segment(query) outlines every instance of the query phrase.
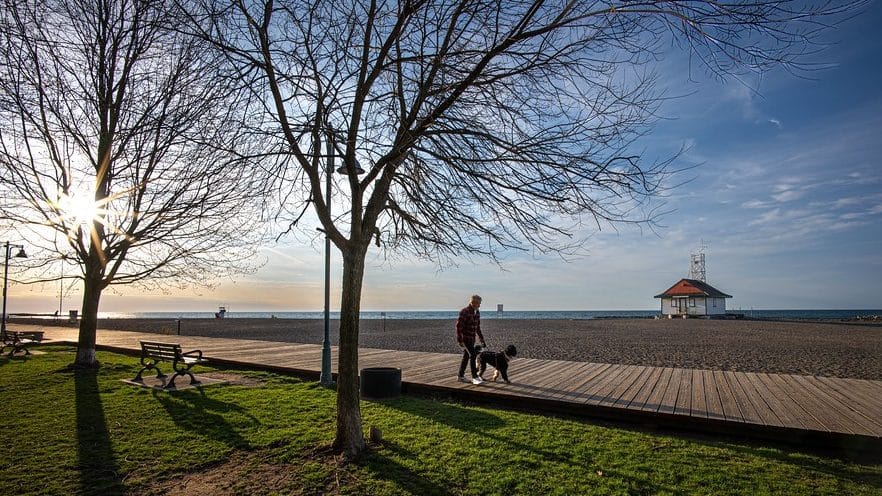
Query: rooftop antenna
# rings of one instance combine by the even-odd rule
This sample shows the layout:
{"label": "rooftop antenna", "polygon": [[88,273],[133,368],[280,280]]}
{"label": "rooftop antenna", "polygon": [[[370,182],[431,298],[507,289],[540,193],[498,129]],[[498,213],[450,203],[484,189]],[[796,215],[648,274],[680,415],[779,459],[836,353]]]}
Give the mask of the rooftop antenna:
{"label": "rooftop antenna", "polygon": [[691,254],[689,274],[689,279],[698,280],[702,282],[706,282],[706,261],[704,252],[707,247],[702,238],[699,246],[698,251]]}

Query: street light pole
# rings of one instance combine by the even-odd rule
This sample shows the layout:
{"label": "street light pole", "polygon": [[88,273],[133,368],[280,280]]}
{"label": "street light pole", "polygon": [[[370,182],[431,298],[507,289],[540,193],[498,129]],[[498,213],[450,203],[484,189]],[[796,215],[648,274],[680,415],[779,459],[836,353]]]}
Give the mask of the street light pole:
{"label": "street light pole", "polygon": [[4,274],[2,300],[2,323],[0,323],[0,329],[5,337],[6,327],[7,294],[8,274],[8,267],[10,255],[10,248],[19,248],[19,251],[16,255],[17,258],[27,258],[22,245],[10,244],[7,240],[4,244]]}
{"label": "street light pole", "polygon": [[[328,231],[325,229],[325,256],[324,289],[324,330],[322,348],[322,354],[320,380],[322,386],[329,387],[334,383],[331,371],[330,326],[330,239]],[[332,176],[334,169],[334,156],[335,152],[332,140],[332,132],[329,132],[326,142],[327,155],[326,184],[326,206],[329,218],[331,213],[331,198]]]}
{"label": "street light pole", "polygon": [[59,318],[62,314],[63,310],[63,297],[64,283],[63,278],[64,280],[64,266],[66,259],[66,255],[62,255],[61,260],[61,273],[59,293],[59,305],[58,312],[55,318]]}
{"label": "street light pole", "polygon": [[[331,369],[330,328],[330,261],[331,243],[328,230],[325,230],[325,275],[324,298],[324,332],[322,348],[322,366],[320,376],[320,384],[327,387],[334,384]],[[326,205],[329,219],[331,215],[331,201],[332,175],[335,171],[335,161],[336,149],[334,141],[334,130],[329,128],[326,143],[327,159],[326,182]],[[350,168],[347,163],[336,170],[338,173],[359,175],[365,173],[356,160]]]}

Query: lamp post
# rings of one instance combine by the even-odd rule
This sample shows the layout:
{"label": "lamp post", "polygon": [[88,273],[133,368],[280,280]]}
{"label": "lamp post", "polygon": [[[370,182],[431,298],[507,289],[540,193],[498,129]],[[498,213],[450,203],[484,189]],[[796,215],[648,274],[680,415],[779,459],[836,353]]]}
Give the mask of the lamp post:
{"label": "lamp post", "polygon": [[[331,242],[327,231],[325,231],[325,260],[324,283],[324,330],[322,346],[322,354],[320,378],[319,382],[323,386],[328,387],[334,384],[331,369],[330,326],[330,260]],[[331,198],[332,176],[335,169],[334,164],[335,150],[334,141],[334,130],[329,129],[326,144],[327,157],[326,180],[325,184],[326,190],[326,206],[329,218],[331,215]],[[365,172],[356,162],[355,170],[351,172],[345,164],[336,171],[342,174],[361,174]]]}
{"label": "lamp post", "polygon": [[59,293],[59,306],[58,311],[55,318],[59,318],[63,312],[63,306],[64,276],[64,267],[67,257],[66,255],[61,255],[61,273]]}
{"label": "lamp post", "polygon": [[4,243],[4,252],[5,256],[4,261],[4,275],[2,301],[2,323],[0,323],[0,330],[5,336],[6,328],[6,313],[8,273],[8,266],[10,255],[10,248],[18,248],[19,252],[14,256],[17,258],[27,258],[22,245],[10,244],[8,241]]}

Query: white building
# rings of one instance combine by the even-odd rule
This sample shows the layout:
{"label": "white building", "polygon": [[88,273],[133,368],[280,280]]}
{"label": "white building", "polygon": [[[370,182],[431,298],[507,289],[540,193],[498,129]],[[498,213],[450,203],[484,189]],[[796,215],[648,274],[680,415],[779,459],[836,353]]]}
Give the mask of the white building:
{"label": "white building", "polygon": [[655,297],[661,299],[661,314],[670,317],[698,317],[721,316],[726,314],[726,304],[725,299],[733,297],[722,292],[702,281],[694,279],[682,279],[670,288]]}

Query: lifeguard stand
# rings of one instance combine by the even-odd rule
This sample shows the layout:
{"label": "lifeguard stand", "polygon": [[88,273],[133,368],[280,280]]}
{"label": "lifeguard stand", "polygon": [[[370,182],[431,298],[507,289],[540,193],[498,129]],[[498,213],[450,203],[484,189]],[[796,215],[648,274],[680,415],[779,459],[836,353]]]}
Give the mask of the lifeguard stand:
{"label": "lifeguard stand", "polygon": [[215,314],[215,318],[217,319],[221,319],[225,318],[226,310],[225,306],[219,306],[219,310]]}

